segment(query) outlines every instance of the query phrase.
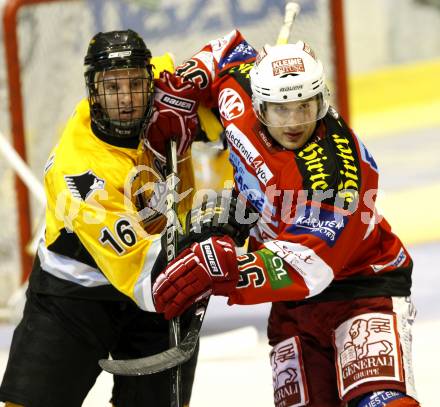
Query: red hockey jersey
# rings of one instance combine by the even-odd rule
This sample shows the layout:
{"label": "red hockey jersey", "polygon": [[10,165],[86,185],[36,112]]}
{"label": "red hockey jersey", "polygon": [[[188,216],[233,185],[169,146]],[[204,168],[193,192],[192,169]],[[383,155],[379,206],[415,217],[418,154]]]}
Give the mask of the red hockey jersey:
{"label": "red hockey jersey", "polygon": [[314,133],[306,145],[295,151],[285,150],[276,143],[258,120],[252,107],[249,73],[257,54],[238,31],[234,30],[224,37],[211,42],[175,71],[193,80],[199,86],[202,102],[211,108],[217,109],[224,128],[230,151],[229,159],[233,167],[236,186],[249,202],[261,215],[260,222],[252,229],[249,247],[251,252],[239,258],[240,280],[236,290],[230,297],[230,303],[248,304],[279,301],[316,301],[390,295],[410,295],[412,261],[407,251],[384,218],[379,215],[375,207],[378,184],[378,168],[372,156],[357,136],[351,131],[333,108],[318,123]]}

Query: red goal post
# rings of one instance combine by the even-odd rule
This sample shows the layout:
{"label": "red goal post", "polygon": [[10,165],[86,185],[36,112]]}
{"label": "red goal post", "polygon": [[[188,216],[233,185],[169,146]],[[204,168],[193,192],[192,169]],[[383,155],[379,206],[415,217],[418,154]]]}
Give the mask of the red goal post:
{"label": "red goal post", "polygon": [[[305,0],[299,2],[303,9],[296,21],[292,40],[300,39],[309,41],[319,56],[323,53],[332,55],[327,62],[324,58],[325,68],[331,66],[330,84],[333,95],[332,103],[336,105],[339,111],[348,121],[349,115],[343,8],[343,0]],[[23,69],[19,54],[21,47],[18,16],[20,11],[39,4],[58,3],[63,4],[63,9],[69,8],[69,5],[83,4],[87,8],[87,1],[75,0],[10,0],[5,3],[3,10],[3,31],[9,110],[10,131],[13,147],[24,161],[28,162],[25,119],[30,99],[23,96]],[[22,272],[21,277],[22,282],[27,279],[31,269],[32,257],[25,249],[32,237],[31,205],[28,190],[24,183],[15,174],[16,201],[19,236],[18,240]],[[257,27],[238,26],[253,46],[262,46],[265,42],[274,43],[283,18],[281,8],[276,10],[270,7],[272,19],[265,24],[259,22]],[[202,40],[194,40],[193,48],[188,48],[188,37],[182,36],[178,39],[184,44],[180,48],[187,49],[185,57],[189,56],[199,48],[208,40],[216,37],[213,33],[205,32]],[[156,50],[151,44],[147,36],[146,45],[151,47],[154,55],[169,51],[176,53],[176,49],[166,49]],[[87,45],[86,39],[76,60],[71,62],[80,65]],[[137,7],[138,1],[120,0],[128,8]],[[112,14],[108,9],[117,2],[108,0],[104,2],[106,13]],[[176,38],[171,38],[171,42],[161,46],[176,48]],[[320,32],[323,19],[327,21],[328,28],[326,32]],[[315,46],[322,39],[326,40],[321,50]],[[129,27],[111,26],[104,29],[120,29]],[[190,34],[200,32],[193,25]],[[97,30],[92,28],[88,36],[93,35]],[[79,20],[77,28],[86,22]],[[314,9],[310,9],[310,4],[314,4]],[[120,11],[122,6],[114,6]],[[53,19],[58,18],[55,11]],[[313,11],[318,17],[313,18]],[[38,99],[38,94],[31,96]],[[223,34],[229,30],[222,29]],[[63,50],[58,51],[61,57]],[[51,29],[43,25],[43,29]],[[58,89],[58,93],[66,90]],[[70,110],[75,106],[72,102]],[[262,2],[267,5],[272,2]],[[45,103],[44,96],[41,103]],[[44,64],[44,55],[41,63]]]}

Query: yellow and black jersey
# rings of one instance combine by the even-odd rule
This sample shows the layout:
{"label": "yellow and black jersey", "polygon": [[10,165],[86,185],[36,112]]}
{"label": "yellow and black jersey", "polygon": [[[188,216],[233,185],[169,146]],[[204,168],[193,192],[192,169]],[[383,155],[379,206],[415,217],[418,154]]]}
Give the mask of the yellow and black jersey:
{"label": "yellow and black jersey", "polygon": [[[74,113],[68,122],[59,142],[51,153],[45,169],[44,185],[47,199],[45,240],[40,243],[38,250],[38,259],[42,270],[61,280],[69,282],[81,292],[93,293],[98,291],[85,289],[112,286],[135,301],[141,308],[146,309],[148,296],[143,294],[148,284],[152,267],[161,248],[160,235],[164,230],[165,224],[164,213],[166,188],[163,163],[156,158],[153,153],[140,147],[134,148],[116,146],[98,138],[91,130],[89,106],[86,99],[78,104]],[[180,162],[178,168],[180,181],[178,185],[178,214],[181,219],[190,208],[194,191],[194,179],[191,158]]]}

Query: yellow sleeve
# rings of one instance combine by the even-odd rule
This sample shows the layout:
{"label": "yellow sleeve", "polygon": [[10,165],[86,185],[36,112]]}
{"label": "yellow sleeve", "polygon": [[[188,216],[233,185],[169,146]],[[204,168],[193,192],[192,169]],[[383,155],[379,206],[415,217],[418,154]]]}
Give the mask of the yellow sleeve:
{"label": "yellow sleeve", "polygon": [[174,59],[171,53],[166,53],[160,56],[153,56],[151,59],[151,63],[153,66],[153,73],[156,80],[159,76],[160,72],[164,71],[165,70],[170,72],[174,72]]}

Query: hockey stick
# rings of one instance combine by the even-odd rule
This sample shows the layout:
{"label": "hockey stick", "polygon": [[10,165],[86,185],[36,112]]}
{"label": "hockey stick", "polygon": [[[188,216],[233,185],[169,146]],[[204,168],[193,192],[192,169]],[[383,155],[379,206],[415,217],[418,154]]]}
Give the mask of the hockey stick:
{"label": "hockey stick", "polygon": [[[177,141],[171,138],[167,144],[166,171],[167,196],[166,197],[167,207],[166,216],[167,220],[166,233],[166,251],[168,264],[175,258],[178,249],[177,244],[178,239],[177,224],[178,220],[176,210],[177,208],[175,196],[177,183]],[[179,364],[171,370],[170,390],[171,394],[170,401],[170,407],[181,407],[182,403],[181,378],[181,368]],[[180,345],[180,317],[175,317],[169,321],[169,345],[171,349]]]}
{"label": "hockey stick", "polygon": [[293,24],[297,15],[298,15],[300,11],[300,7],[298,3],[292,2],[287,2],[285,9],[284,22],[279,32],[276,44],[279,45],[287,44],[289,40],[292,30]]}
{"label": "hockey stick", "polygon": [[[99,361],[100,367],[104,370],[115,375],[134,376],[152,374],[172,368],[177,367],[191,358],[197,346],[200,331],[205,314],[209,299],[203,299],[196,304],[194,315],[190,323],[188,333],[181,343],[179,343],[180,335],[180,325],[178,319],[173,319],[170,323],[170,349],[154,355],[142,358],[125,360],[111,360],[103,359]],[[168,263],[174,258],[177,246],[175,240],[177,237],[177,230],[175,226],[177,221],[174,194],[176,179],[177,167],[176,144],[174,141],[167,147],[167,187],[168,191],[167,198],[167,228],[166,232],[167,252]],[[176,371],[176,375],[170,383],[177,384],[176,389],[173,389],[172,394],[180,394],[180,373]]]}

